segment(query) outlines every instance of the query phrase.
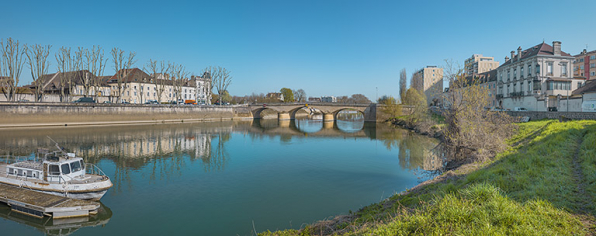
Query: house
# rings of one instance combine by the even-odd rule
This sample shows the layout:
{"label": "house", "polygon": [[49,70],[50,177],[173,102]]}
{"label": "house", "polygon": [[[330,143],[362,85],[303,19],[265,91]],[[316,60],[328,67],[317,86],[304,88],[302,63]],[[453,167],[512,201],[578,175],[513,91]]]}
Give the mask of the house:
{"label": "house", "polygon": [[[507,109],[512,109],[515,107],[523,107],[530,111],[565,110],[574,111],[569,107],[569,98],[572,91],[580,87],[584,81],[582,78],[574,78],[571,72],[571,66],[575,57],[561,50],[561,42],[555,40],[552,46],[544,42],[535,46],[523,50],[519,47],[516,55],[515,51],[511,51],[511,58],[505,56],[505,62],[497,68],[497,94],[498,106]],[[567,102],[565,103],[561,102],[564,98]]]}
{"label": "house", "polygon": [[588,80],[585,85],[578,89],[574,91],[573,91],[572,95],[577,96],[581,96],[582,102],[581,107],[581,111],[584,112],[596,112],[596,80]]}
{"label": "house", "polygon": [[266,98],[271,99],[275,99],[283,102],[284,101],[284,97],[282,93],[268,93],[266,96]]}
{"label": "house", "polygon": [[190,86],[195,86],[196,95],[195,95],[197,103],[199,104],[203,104],[210,105],[211,103],[212,96],[211,85],[212,81],[211,78],[211,74],[208,72],[204,72],[202,76],[191,76],[189,83]]}

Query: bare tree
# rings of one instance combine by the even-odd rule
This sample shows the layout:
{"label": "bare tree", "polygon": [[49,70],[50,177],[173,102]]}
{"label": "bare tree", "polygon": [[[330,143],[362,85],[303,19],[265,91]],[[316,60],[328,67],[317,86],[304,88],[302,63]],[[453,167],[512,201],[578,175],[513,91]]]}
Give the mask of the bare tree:
{"label": "bare tree", "polygon": [[88,62],[86,70],[87,70],[92,74],[90,83],[93,88],[93,95],[97,98],[99,94],[100,89],[102,86],[101,76],[102,76],[106,66],[108,59],[104,57],[104,53],[103,49],[99,46],[93,46],[91,51],[87,50],[85,54],[86,61]]}
{"label": "bare tree", "polygon": [[299,89],[293,92],[294,94],[295,100],[298,102],[304,102],[306,99],[306,94],[304,90],[303,89]]}
{"label": "bare tree", "polygon": [[115,75],[117,80],[117,102],[120,103],[122,95],[126,90],[129,82],[124,79],[127,77],[129,70],[135,62],[136,62],[134,58],[137,54],[134,52],[130,52],[126,58],[124,51],[117,48],[113,48],[111,52],[112,58],[113,58]]}
{"label": "bare tree", "polygon": [[50,53],[51,45],[41,46],[43,45],[36,44],[26,49],[27,62],[29,66],[34,85],[35,85],[35,102],[41,102],[43,98],[43,90],[45,85],[44,76],[47,72],[49,67],[49,62],[47,59]]}
{"label": "bare tree", "polygon": [[399,89],[400,95],[400,100],[403,102],[405,98],[407,89],[407,77],[406,70],[405,68],[400,71]]}
{"label": "bare tree", "polygon": [[144,68],[144,71],[149,74],[151,74],[151,81],[156,87],[157,99],[160,104],[161,102],[162,95],[166,90],[166,86],[168,82],[166,76],[170,70],[170,64],[166,64],[164,60],[158,62],[151,59]]}
{"label": "bare tree", "polygon": [[61,47],[59,51],[56,55],[57,66],[58,72],[60,77],[58,85],[60,89],[60,99],[62,102],[69,101],[69,97],[73,90],[73,80],[77,73],[78,72],[73,71],[81,66],[76,64],[80,62],[80,60],[76,60],[76,57],[71,54],[71,48]]}
{"label": "bare tree", "polygon": [[462,68],[451,60],[446,60],[446,65],[444,69],[444,78],[449,80],[450,88],[444,99],[448,107],[444,113],[446,126],[444,133],[445,142],[451,158],[457,160],[466,159],[474,161],[482,160],[493,155],[507,147],[505,140],[513,133],[514,129],[510,117],[506,114],[492,111],[484,108],[490,104],[489,90],[484,86],[479,86],[480,80],[472,77],[466,78]]}
{"label": "bare tree", "polygon": [[173,62],[170,67],[171,69],[171,78],[175,94],[176,100],[177,102],[181,100],[182,100],[182,87],[185,83],[186,81],[186,77],[190,74],[188,73],[183,65],[177,65]]}
{"label": "bare tree", "polygon": [[230,71],[220,66],[216,66],[218,67],[209,67],[204,70],[209,71],[207,70],[211,71],[212,82],[211,85],[212,89],[214,86],[217,91],[218,97],[222,97],[224,91],[227,91],[228,86],[232,83],[232,78],[230,74]]}
{"label": "bare tree", "polygon": [[0,41],[0,51],[2,60],[0,62],[0,75],[6,78],[0,78],[1,84],[0,84],[3,93],[8,101],[14,101],[16,97],[17,89],[22,71],[23,66],[24,62],[23,59],[23,55],[26,54],[26,45],[21,46],[18,40],[16,41],[9,37],[6,42]]}

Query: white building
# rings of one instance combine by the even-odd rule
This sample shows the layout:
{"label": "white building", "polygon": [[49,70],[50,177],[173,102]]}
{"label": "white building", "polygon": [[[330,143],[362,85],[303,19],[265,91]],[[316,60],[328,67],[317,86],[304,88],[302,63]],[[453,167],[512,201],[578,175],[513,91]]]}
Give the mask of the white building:
{"label": "white building", "polygon": [[195,90],[196,94],[195,95],[197,103],[198,104],[203,104],[210,105],[211,103],[212,96],[211,87],[211,76],[209,72],[205,72],[202,76],[191,76],[191,81],[190,79],[189,85],[195,85]]}
{"label": "white building", "polygon": [[321,98],[321,102],[333,103],[337,102],[337,98],[334,96],[324,96],[322,97]]}
{"label": "white building", "polygon": [[563,110],[576,111],[582,109],[576,104],[561,101],[571,96],[571,92],[581,86],[585,80],[581,79],[574,79],[571,70],[574,57],[567,53],[561,51],[561,42],[555,40],[552,47],[544,42],[535,46],[522,51],[521,46],[517,50],[517,54],[511,50],[511,58],[505,56],[505,62],[497,70],[497,99],[500,107],[504,109],[512,109],[516,107],[522,107],[532,111]]}

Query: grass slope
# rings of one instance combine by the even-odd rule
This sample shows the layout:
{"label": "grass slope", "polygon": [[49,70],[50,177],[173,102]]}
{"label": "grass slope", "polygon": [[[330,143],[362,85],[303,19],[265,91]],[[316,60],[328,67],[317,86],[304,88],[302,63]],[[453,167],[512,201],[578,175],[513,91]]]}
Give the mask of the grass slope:
{"label": "grass slope", "polygon": [[594,234],[594,229],[590,222],[594,222],[596,189],[596,121],[577,121],[562,123],[547,120],[521,124],[517,135],[508,141],[513,147],[498,155],[493,161],[479,165],[472,171],[447,172],[443,176],[451,176],[408,192],[396,195],[382,202],[368,206],[353,214],[348,222],[337,224],[320,224],[310,225],[301,230],[289,230],[274,232],[264,232],[259,235],[309,235],[332,234],[357,235],[507,235],[583,235]]}

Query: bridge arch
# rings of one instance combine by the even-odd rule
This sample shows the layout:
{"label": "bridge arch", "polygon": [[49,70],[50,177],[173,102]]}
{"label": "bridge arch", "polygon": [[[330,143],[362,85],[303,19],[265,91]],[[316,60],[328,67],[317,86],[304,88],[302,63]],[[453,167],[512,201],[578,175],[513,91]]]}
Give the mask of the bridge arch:
{"label": "bridge arch", "polygon": [[279,110],[269,107],[263,107],[259,108],[251,110],[252,115],[254,119],[262,119],[263,117],[263,111],[269,110],[274,111],[278,114],[281,112]]}

